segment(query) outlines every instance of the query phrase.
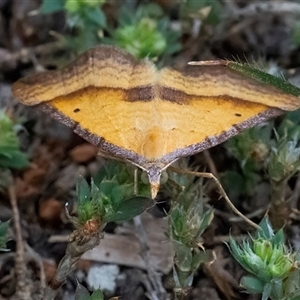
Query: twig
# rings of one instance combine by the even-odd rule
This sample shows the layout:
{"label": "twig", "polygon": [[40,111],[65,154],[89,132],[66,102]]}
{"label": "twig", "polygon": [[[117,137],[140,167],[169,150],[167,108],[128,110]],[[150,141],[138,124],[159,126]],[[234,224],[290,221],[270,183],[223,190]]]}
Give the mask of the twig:
{"label": "twig", "polygon": [[24,300],[32,300],[31,291],[31,285],[29,281],[29,276],[27,276],[27,269],[24,258],[24,245],[23,243],[20,222],[20,217],[18,209],[16,196],[15,191],[13,184],[9,186],[8,191],[10,202],[12,207],[14,226],[16,241],[15,267],[16,277],[17,281],[16,286],[16,298]]}
{"label": "twig", "polygon": [[43,300],[53,300],[56,296],[60,288],[65,282],[67,277],[72,271],[76,263],[85,252],[92,249],[100,243],[101,238],[103,238],[103,235],[99,235],[103,228],[96,232],[92,234],[82,237],[81,239],[75,238],[75,240],[69,242],[67,247],[65,256],[63,257],[58,266],[56,274],[47,287],[46,287]]}
{"label": "twig", "polygon": [[[243,8],[237,9],[231,9],[230,11],[230,15],[227,16],[231,18],[236,18],[254,16],[258,14],[275,14],[277,13],[281,15],[285,13],[299,14],[300,12],[300,4],[295,2],[285,1],[279,2],[281,1],[274,1],[270,2],[256,2],[249,5]],[[229,0],[225,2],[227,3],[232,0]]]}

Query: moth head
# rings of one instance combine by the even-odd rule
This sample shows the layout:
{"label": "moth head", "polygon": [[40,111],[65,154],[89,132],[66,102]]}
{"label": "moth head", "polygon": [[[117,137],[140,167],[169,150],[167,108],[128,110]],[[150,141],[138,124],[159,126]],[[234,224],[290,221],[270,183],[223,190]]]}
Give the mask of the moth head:
{"label": "moth head", "polygon": [[156,197],[160,187],[160,185],[165,183],[168,179],[168,175],[166,171],[161,168],[157,166],[152,166],[146,170],[142,174],[142,181],[145,183],[149,183],[150,185],[151,198],[153,199]]}

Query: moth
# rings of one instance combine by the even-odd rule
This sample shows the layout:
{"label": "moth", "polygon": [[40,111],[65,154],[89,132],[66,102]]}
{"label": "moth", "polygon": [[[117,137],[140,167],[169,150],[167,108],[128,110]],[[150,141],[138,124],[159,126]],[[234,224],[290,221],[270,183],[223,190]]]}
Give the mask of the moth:
{"label": "moth", "polygon": [[118,48],[102,45],[89,50],[80,56],[68,66],[62,69],[29,76],[18,80],[13,86],[13,93],[18,100],[26,105],[36,106],[57,120],[70,127],[79,135],[99,148],[101,152],[131,163],[147,172],[150,184],[152,198],[155,198],[159,189],[161,172],[179,158],[192,155],[221,143],[244,130],[285,112],[294,110],[300,107],[300,89],[283,80],[246,65],[228,61],[211,61],[194,63],[179,71],[169,67],[158,70],[154,64],[147,59],[140,61]]}

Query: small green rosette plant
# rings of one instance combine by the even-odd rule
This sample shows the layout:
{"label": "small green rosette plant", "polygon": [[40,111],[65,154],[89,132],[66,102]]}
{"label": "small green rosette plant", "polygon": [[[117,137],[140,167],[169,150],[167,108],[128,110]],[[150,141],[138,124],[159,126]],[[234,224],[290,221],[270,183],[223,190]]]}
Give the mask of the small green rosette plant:
{"label": "small green rosette plant", "polygon": [[255,294],[262,293],[262,300],[300,300],[300,275],[299,268],[298,253],[293,251],[290,247],[286,246],[284,238],[283,229],[281,229],[275,234],[267,218],[264,218],[260,224],[261,229],[257,230],[254,236],[250,236],[250,240],[245,240],[239,245],[236,241],[231,238],[228,246],[233,256],[245,270],[252,275],[242,276],[240,284],[248,293]]}

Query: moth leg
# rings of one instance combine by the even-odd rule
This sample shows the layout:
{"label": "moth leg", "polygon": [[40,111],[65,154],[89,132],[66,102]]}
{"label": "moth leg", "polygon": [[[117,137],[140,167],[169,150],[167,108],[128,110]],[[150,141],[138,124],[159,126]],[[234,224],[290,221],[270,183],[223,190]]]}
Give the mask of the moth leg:
{"label": "moth leg", "polygon": [[233,204],[230,200],[222,186],[218,179],[211,173],[205,172],[198,172],[187,170],[178,169],[178,168],[170,166],[169,168],[170,170],[180,174],[189,174],[198,177],[202,177],[210,179],[212,179],[215,183],[221,195],[225,200],[233,212],[239,216],[246,222],[257,229],[260,229],[260,226],[253,222],[240,212]]}
{"label": "moth leg", "polygon": [[134,196],[137,196],[138,194],[138,171],[137,167],[135,167],[134,172]]}

